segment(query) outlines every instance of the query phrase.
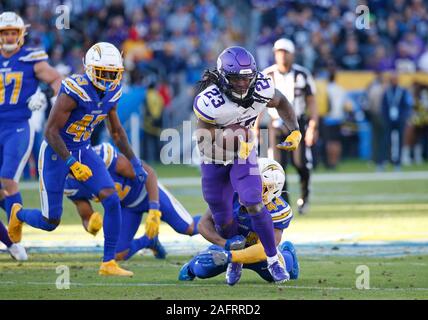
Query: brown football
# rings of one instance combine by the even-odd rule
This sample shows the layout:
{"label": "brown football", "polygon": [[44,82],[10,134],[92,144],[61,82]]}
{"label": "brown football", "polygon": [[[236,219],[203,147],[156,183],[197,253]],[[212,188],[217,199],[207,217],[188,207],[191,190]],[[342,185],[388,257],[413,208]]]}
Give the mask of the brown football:
{"label": "brown football", "polygon": [[250,129],[245,127],[238,124],[233,124],[220,129],[216,129],[216,137],[215,141],[216,145],[224,150],[233,151],[238,151],[239,145],[239,136],[242,136],[243,141],[248,142],[253,141],[254,137],[254,132]]}

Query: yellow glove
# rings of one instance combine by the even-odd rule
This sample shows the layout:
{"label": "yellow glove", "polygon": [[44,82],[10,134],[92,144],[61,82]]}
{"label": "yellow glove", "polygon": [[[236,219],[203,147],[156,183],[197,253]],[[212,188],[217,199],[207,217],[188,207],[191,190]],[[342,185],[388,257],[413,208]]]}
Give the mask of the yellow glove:
{"label": "yellow glove", "polygon": [[246,142],[244,141],[242,136],[239,136],[239,144],[238,157],[242,159],[247,159],[249,156],[251,152],[254,147],[255,143],[255,141],[251,142]]}
{"label": "yellow glove", "polygon": [[79,181],[85,181],[89,179],[92,175],[92,173],[91,169],[87,166],[77,161],[74,162],[74,163],[70,165],[70,169],[72,172],[75,178]]}
{"label": "yellow glove", "polygon": [[148,213],[148,214],[145,225],[145,232],[149,239],[151,239],[157,236],[159,232],[160,221],[161,215],[162,215],[160,210],[156,209],[150,209]]}
{"label": "yellow glove", "polygon": [[302,135],[299,130],[294,130],[289,134],[285,140],[285,141],[280,144],[277,144],[277,148],[282,149],[280,150],[292,151],[296,150],[301,140],[302,136]]}

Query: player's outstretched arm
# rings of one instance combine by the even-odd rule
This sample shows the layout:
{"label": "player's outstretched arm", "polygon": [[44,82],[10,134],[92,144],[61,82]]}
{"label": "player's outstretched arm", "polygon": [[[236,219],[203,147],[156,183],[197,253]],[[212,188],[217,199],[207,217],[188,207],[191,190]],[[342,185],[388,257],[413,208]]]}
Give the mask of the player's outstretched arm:
{"label": "player's outstretched arm", "polygon": [[54,93],[54,95],[57,95],[59,91],[61,84],[62,78],[61,76],[56,69],[51,66],[45,61],[37,62],[34,66],[34,71],[37,79],[41,80],[43,82],[47,83],[53,89]]}
{"label": "player's outstretched arm", "polygon": [[291,151],[295,150],[298,146],[302,137],[299,129],[299,125],[293,108],[288,100],[279,90],[275,89],[275,93],[273,98],[271,99],[267,105],[267,107],[273,107],[277,109],[279,115],[284,122],[286,128],[290,131],[289,135],[283,143],[277,145],[277,147],[284,150]]}
{"label": "player's outstretched arm", "polygon": [[210,209],[207,209],[206,213],[202,216],[199,222],[198,226],[198,230],[201,235],[208,241],[212,243],[220,246],[223,247],[226,245],[226,239],[223,238],[217,233]]}
{"label": "player's outstretched arm", "polygon": [[146,181],[147,176],[147,172],[143,168],[141,160],[136,157],[129,143],[127,135],[121,124],[121,123],[117,114],[117,105],[109,111],[108,116],[107,127],[113,140],[115,144],[118,148],[121,153],[128,159],[129,159],[135,171],[137,178],[142,182]]}
{"label": "player's outstretched arm", "polygon": [[126,157],[121,154],[118,154],[118,158],[116,163],[115,172],[119,175],[123,177],[131,179],[135,179],[136,177],[135,172],[130,162]]}
{"label": "player's outstretched arm", "polygon": [[147,190],[149,201],[149,210],[145,224],[145,232],[147,236],[151,239],[158,235],[159,231],[160,221],[162,214],[160,210],[159,195],[159,190],[157,177],[155,172],[150,166],[143,162],[143,166],[145,170],[148,174],[145,184]]}
{"label": "player's outstretched arm", "polygon": [[79,215],[80,215],[84,229],[89,233],[95,236],[102,227],[102,217],[100,213],[93,210],[92,206],[89,200],[83,199],[73,200]]}
{"label": "player's outstretched arm", "polygon": [[74,205],[75,205],[79,215],[81,217],[82,223],[85,229],[87,230],[89,220],[94,211],[89,201],[84,199],[80,199],[78,200],[73,200]]}

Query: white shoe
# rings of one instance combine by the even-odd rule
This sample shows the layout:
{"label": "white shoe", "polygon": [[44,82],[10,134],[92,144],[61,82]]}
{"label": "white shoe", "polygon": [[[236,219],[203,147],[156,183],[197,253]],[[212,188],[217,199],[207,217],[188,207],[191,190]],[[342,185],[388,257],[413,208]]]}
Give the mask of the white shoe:
{"label": "white shoe", "polygon": [[25,248],[19,243],[14,243],[9,247],[7,248],[12,258],[18,261],[24,261],[28,260],[28,257]]}

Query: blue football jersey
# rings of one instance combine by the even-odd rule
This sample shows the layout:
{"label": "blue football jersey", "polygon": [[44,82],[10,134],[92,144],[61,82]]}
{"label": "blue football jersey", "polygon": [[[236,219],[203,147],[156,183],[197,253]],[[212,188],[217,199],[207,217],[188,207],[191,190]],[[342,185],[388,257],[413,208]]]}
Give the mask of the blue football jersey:
{"label": "blue football jersey", "polygon": [[34,65],[39,62],[47,60],[48,56],[44,50],[37,48],[29,48],[24,46],[19,51],[9,58],[0,55],[0,121],[24,121],[30,118],[32,113],[28,108],[28,100],[36,91],[40,81],[35,77]]}
{"label": "blue football jersey", "polygon": [[[246,246],[250,246],[257,243],[258,237],[255,231],[253,230],[250,216],[247,212],[244,206],[239,203],[238,193],[235,193],[233,206],[234,210],[234,217],[238,222],[238,226],[239,234],[243,235],[247,239]],[[292,210],[288,203],[281,197],[278,197],[266,206],[272,218],[274,228],[282,230],[287,228],[293,216]]]}
{"label": "blue football jersey", "polygon": [[122,89],[119,84],[113,91],[106,91],[102,97],[100,97],[95,87],[85,73],[84,75],[75,74],[63,80],[59,94],[63,93],[69,96],[76,101],[77,106],[72,112],[66,124],[62,129],[60,133],[68,149],[73,150],[78,149],[90,144],[90,138],[95,127],[107,117],[108,113],[118,102],[122,93]]}
{"label": "blue football jersey", "polygon": [[[118,156],[117,150],[110,143],[103,143],[92,148],[103,160],[115,184],[116,190],[121,201],[121,205],[125,207],[131,206],[132,207],[138,205],[147,196],[147,192],[145,188],[145,184],[140,182],[138,179],[131,179],[123,177],[116,173],[116,164]],[[80,199],[98,201],[97,197],[84,187],[84,185],[72,177],[68,175],[66,182],[64,193],[69,199],[74,200]]]}

